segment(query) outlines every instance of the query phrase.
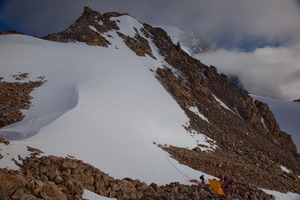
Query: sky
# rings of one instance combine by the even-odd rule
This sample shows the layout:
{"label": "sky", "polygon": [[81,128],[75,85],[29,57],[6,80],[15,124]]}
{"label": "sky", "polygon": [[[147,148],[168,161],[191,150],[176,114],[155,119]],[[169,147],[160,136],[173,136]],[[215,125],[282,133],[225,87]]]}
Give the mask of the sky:
{"label": "sky", "polygon": [[[218,0],[131,0],[67,0],[63,1],[57,0],[2,0],[0,4],[0,30],[16,30],[33,36],[42,36],[63,30],[73,23],[82,14],[84,5],[102,13],[113,11],[130,14],[143,22],[153,25],[163,25],[189,28],[210,42],[219,50],[208,55],[198,55],[208,65],[216,65],[220,72],[238,74],[247,90],[255,94],[280,99],[291,100],[300,98],[299,80],[300,70],[298,63],[300,63],[300,5],[299,0],[253,0],[249,1],[231,0],[222,1]],[[256,78],[246,76],[250,74],[258,77]],[[265,60],[271,58],[273,60]]]}

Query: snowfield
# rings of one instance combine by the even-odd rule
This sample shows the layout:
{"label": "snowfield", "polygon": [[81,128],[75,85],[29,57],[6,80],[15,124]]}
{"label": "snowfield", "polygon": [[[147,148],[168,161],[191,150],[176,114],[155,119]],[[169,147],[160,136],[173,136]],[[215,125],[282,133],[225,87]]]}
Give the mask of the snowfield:
{"label": "snowfield", "polygon": [[[180,164],[157,146],[158,144],[179,146],[192,149],[202,140],[207,146],[206,138],[199,140],[200,136],[192,135],[183,128],[190,122],[188,118],[184,112],[154,76],[154,70],[165,62],[151,43],[153,53],[157,60],[150,57],[137,57],[114,32],[108,32],[113,38],[106,37],[112,44],[108,48],[88,46],[84,43],[58,43],[21,35],[4,35],[0,37],[1,76],[7,81],[15,81],[11,75],[26,72],[30,73],[29,80],[36,80],[36,77],[45,76],[47,82],[32,93],[33,98],[32,102],[33,106],[25,112],[26,116],[23,121],[1,129],[0,134],[15,139],[10,145],[1,147],[7,153],[5,162],[0,163],[0,167],[19,168],[9,159],[13,158],[17,159],[17,155],[27,155],[26,146],[38,148],[48,154],[65,157],[69,155],[91,164],[114,177],[119,179],[129,177],[150,183],[165,184],[176,181],[189,185],[189,179],[198,177],[203,173]],[[126,30],[127,35],[134,30]],[[132,18],[128,23],[134,24]],[[205,178],[212,178],[208,174]]]}
{"label": "snowfield", "polygon": [[[38,81],[37,77],[44,76],[47,81],[33,92],[32,107],[28,110],[24,110],[26,117],[20,122],[0,129],[0,135],[14,140],[8,145],[0,144],[4,157],[0,163],[1,168],[19,169],[10,159],[14,158],[18,161],[18,155],[24,157],[30,154],[25,146],[30,146],[44,151],[46,155],[71,156],[91,164],[102,171],[117,179],[128,177],[141,180],[149,184],[153,182],[162,185],[177,181],[183,184],[190,184],[189,179],[198,179],[203,173],[180,164],[159,148],[157,144],[166,145],[172,145],[192,149],[199,144],[205,144],[211,150],[217,147],[206,141],[211,139],[199,133],[186,131],[184,127],[189,123],[188,117],[155,77],[155,70],[163,65],[169,66],[159,54],[153,43],[149,40],[151,48],[156,60],[148,56],[144,57],[139,57],[129,49],[118,35],[114,31],[106,33],[113,37],[105,37],[112,44],[108,48],[88,46],[84,43],[58,43],[22,35],[0,35],[0,72],[5,81],[16,81],[11,75],[22,73],[29,73],[29,80]],[[118,24],[126,34],[132,36],[134,32],[133,26],[138,27],[140,23],[132,17],[125,17],[117,18],[122,22]],[[86,190],[85,195],[91,196],[97,200],[97,196]],[[207,119],[193,108],[191,109],[209,123]],[[206,179],[215,177],[205,174]]]}

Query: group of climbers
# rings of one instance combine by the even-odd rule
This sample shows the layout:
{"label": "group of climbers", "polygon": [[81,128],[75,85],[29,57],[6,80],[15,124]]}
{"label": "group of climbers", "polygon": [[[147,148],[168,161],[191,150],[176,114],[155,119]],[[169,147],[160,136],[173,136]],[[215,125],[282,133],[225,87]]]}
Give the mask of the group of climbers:
{"label": "group of climbers", "polygon": [[223,188],[226,193],[230,192],[228,193],[232,194],[234,189],[233,185],[238,183],[236,182],[238,181],[230,180],[226,177],[228,176],[220,176],[220,180],[223,187],[224,186]]}
{"label": "group of climbers", "polygon": [[[206,183],[204,177],[204,175],[202,175],[199,177],[201,181],[198,181],[195,179],[190,180],[190,182],[192,182],[198,184],[198,185],[193,184],[192,186],[196,186],[201,185],[205,187],[209,185],[211,188],[213,193],[215,194],[224,195],[230,193],[228,194],[233,194],[234,190],[233,184],[234,185],[238,184],[238,182],[234,180],[230,180],[227,176],[220,176],[220,180],[212,179],[208,179],[209,184]],[[239,199],[237,196],[233,195],[234,200],[235,199]]]}

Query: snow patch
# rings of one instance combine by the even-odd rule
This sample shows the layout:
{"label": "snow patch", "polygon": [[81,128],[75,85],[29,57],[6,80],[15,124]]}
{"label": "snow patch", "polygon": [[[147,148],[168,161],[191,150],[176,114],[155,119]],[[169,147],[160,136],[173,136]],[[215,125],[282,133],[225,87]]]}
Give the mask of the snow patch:
{"label": "snow patch", "polygon": [[197,145],[201,150],[202,151],[208,152],[216,150],[216,149],[218,146],[216,145],[216,141],[215,141],[207,136],[203,134],[197,132],[193,130],[191,131],[191,135],[195,140],[197,144]]}
{"label": "snow patch", "polygon": [[205,116],[200,113],[198,108],[196,107],[189,107],[189,110],[193,112],[199,116],[200,118],[209,123],[211,123],[209,121]]}
{"label": "snow patch", "polygon": [[282,193],[277,191],[264,189],[260,189],[263,190],[265,192],[270,195],[274,195],[276,199],[277,200],[299,200],[300,198],[300,194],[292,193],[290,192],[286,193]]}
{"label": "snow patch", "polygon": [[100,33],[94,26],[89,25],[89,28],[95,32]]}
{"label": "snow patch", "polygon": [[140,35],[142,34],[139,30],[143,28],[143,26],[139,21],[132,17],[128,15],[124,15],[117,17],[113,17],[109,19],[114,20],[117,22],[120,29],[123,34],[128,36],[132,38],[137,34],[136,31],[137,30]]}
{"label": "snow patch", "polygon": [[265,121],[263,117],[261,117],[261,122],[265,128],[265,129],[269,131],[268,127],[266,126]]}
{"label": "snow patch", "polygon": [[236,115],[241,119],[243,119],[240,115],[238,111],[237,106],[234,106],[234,110]]}
{"label": "snow patch", "polygon": [[292,173],[292,171],[281,165],[280,167],[282,170],[283,171],[287,173]]}
{"label": "snow patch", "polygon": [[103,26],[105,24],[101,21],[97,21],[97,23],[101,26]]}
{"label": "snow patch", "polygon": [[11,144],[6,145],[2,143],[0,143],[0,145],[1,153],[3,157],[1,160],[0,164],[0,168],[5,168],[15,170],[19,170],[20,168],[20,167],[16,165],[14,161],[11,159],[15,159],[17,162],[22,163],[18,156],[22,157],[23,158],[30,156],[30,153],[32,152],[28,152],[27,149],[26,143],[19,142],[21,143],[17,144],[16,145],[13,141],[9,143]]}
{"label": "snow patch", "polygon": [[213,96],[214,98],[221,106],[235,114],[229,107],[214,95]]}
{"label": "snow patch", "polygon": [[117,198],[110,198],[102,196],[88,190],[84,189],[84,191],[82,195],[83,198],[89,200],[114,200]]}

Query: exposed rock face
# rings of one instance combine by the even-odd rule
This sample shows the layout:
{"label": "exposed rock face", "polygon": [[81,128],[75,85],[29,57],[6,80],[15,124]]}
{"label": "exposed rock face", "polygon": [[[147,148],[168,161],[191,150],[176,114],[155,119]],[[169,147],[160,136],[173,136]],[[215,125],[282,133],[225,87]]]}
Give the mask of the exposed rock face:
{"label": "exposed rock face", "polygon": [[[97,46],[108,47],[110,43],[103,35],[103,34],[113,30],[122,38],[127,46],[139,56],[145,56],[146,54],[155,59],[156,59],[153,55],[151,49],[147,40],[135,29],[136,34],[134,38],[133,38],[118,31],[120,29],[117,24],[115,20],[109,19],[113,17],[118,17],[123,15],[127,15],[131,17],[129,14],[122,14],[114,12],[106,13],[102,15],[98,12],[94,11],[85,6],[83,15],[77,19],[75,23],[65,30],[58,33],[50,34],[44,37],[43,39],[54,41],[61,42],[77,41],[84,42],[89,45],[93,46]],[[140,30],[145,34],[149,34],[144,30]],[[109,34],[107,37],[111,37]]]}
{"label": "exposed rock face", "polygon": [[140,35],[136,29],[136,34],[134,38],[132,38],[123,34],[119,32],[117,32],[120,37],[123,38],[124,41],[127,46],[139,56],[145,56],[145,54],[147,54],[151,57],[155,59],[157,59],[153,56],[152,51],[147,40]]}
{"label": "exposed rock face", "polygon": [[101,34],[107,32],[110,30],[120,30],[115,21],[111,21],[109,18],[113,16],[117,16],[116,14],[112,13],[106,15],[102,15],[98,12],[94,11],[87,7],[85,7],[84,12],[81,17],[77,19],[75,23],[65,30],[61,32],[45,36],[44,39],[60,42],[77,41],[84,42],[89,45],[96,46],[101,46],[106,47],[110,44]]}
{"label": "exposed rock face", "polygon": [[[176,45],[172,43],[170,38],[165,31],[159,28],[154,28],[149,25],[144,24],[145,29],[150,33],[150,37],[155,44],[159,49],[160,53],[170,65],[171,65],[177,70],[172,70],[166,67],[157,69],[156,73],[157,77],[190,118],[190,124],[187,130],[193,130],[206,135],[215,140],[219,148],[214,152],[207,153],[196,150],[183,149],[176,147],[167,147],[162,149],[167,151],[176,159],[180,162],[193,168],[217,176],[228,174],[236,179],[250,184],[254,184],[260,187],[272,189],[282,189],[282,191],[289,191],[300,192],[300,181],[298,176],[300,173],[300,157],[289,135],[281,131],[274,116],[266,104],[256,101],[246,94],[230,86],[228,78],[223,74],[219,74],[214,66],[207,67],[197,60],[189,56]],[[192,106],[196,106],[201,114],[203,114],[210,122],[205,121],[193,112],[188,109]],[[287,175],[280,168],[280,164],[292,170],[295,173]],[[222,101],[229,109],[224,108],[218,101]]]}
{"label": "exposed rock face", "polygon": [[242,92],[246,94],[249,94],[249,92],[245,89],[238,76],[230,74],[231,75],[227,75],[229,80],[229,85]]}
{"label": "exposed rock face", "polygon": [[263,118],[264,123],[266,126],[268,131],[275,135],[279,135],[281,132],[279,125],[277,123],[274,115],[270,110],[267,104],[261,102],[256,100],[255,103],[256,107],[257,107],[261,117]]}
{"label": "exposed rock face", "polygon": [[23,35],[23,33],[18,32],[14,30],[1,31],[0,29],[0,35],[13,34],[19,34]]}
{"label": "exposed rock face", "polygon": [[[29,82],[25,83],[13,82],[14,83],[2,81],[1,80],[0,78],[0,128],[11,124],[20,121],[24,118],[24,116],[21,111],[21,109],[29,109],[31,104],[30,100],[31,100],[30,94],[34,89],[35,88],[41,86],[43,83],[43,81]],[[18,75],[20,76],[15,76],[16,80],[20,80],[25,79],[24,76],[27,77],[24,75]]]}

